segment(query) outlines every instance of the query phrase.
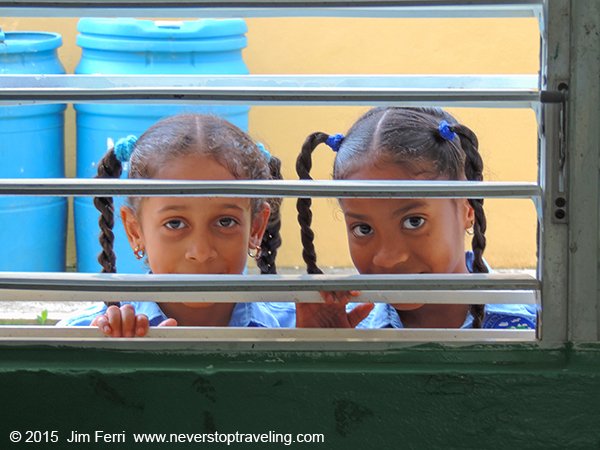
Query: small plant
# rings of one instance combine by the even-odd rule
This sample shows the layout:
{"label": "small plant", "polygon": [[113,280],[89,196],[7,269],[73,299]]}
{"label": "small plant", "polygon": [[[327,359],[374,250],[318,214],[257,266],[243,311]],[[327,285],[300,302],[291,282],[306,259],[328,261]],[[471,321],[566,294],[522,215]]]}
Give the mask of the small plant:
{"label": "small plant", "polygon": [[36,318],[38,324],[41,325],[45,325],[47,321],[48,317],[48,311],[45,309],[41,311],[41,313]]}

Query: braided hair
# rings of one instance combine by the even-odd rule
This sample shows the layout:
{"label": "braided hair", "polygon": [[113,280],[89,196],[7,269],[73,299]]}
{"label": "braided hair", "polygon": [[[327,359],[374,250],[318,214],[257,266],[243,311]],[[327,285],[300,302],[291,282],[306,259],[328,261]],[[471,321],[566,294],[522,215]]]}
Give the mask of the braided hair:
{"label": "braided hair", "polygon": [[[114,251],[114,235],[113,231],[114,223],[114,201],[112,197],[95,197],[92,201],[100,213],[99,222],[100,231],[99,240],[101,251],[98,256],[98,261],[102,268],[101,273],[116,273],[116,255]],[[109,149],[99,163],[96,178],[120,178],[123,168],[121,162],[118,158],[113,144]],[[119,302],[105,302],[107,306],[115,305],[118,306]]]}
{"label": "braided hair", "polygon": [[[411,171],[418,172],[425,170],[434,173],[434,178],[441,177],[451,180],[483,181],[483,161],[479,152],[477,137],[469,128],[457,122],[455,118],[440,108],[426,107],[380,107],[369,110],[351,127],[341,143],[335,142],[336,155],[333,174],[333,179],[343,179],[360,167],[382,157]],[[322,273],[316,263],[317,259],[314,244],[314,234],[311,228],[312,219],[311,199],[303,198],[297,201],[298,220],[300,224],[304,258],[308,273]],[[488,269],[483,259],[486,242],[485,234],[487,222],[483,208],[483,199],[468,199],[473,208],[475,217],[472,247],[474,256],[473,273],[487,273]],[[325,143],[331,138],[327,133],[317,132],[308,136],[297,159],[296,169],[300,179],[311,179],[312,153],[319,144]],[[479,328],[483,325],[484,305],[470,305],[470,311],[473,317],[473,328]],[[450,136],[442,137],[439,127],[441,121],[447,121]]]}
{"label": "braided hair", "polygon": [[[311,228],[312,220],[312,213],[311,208],[312,202],[312,198],[298,198],[297,203],[298,221],[301,228],[301,240],[303,247],[303,258],[306,264],[308,274],[322,274],[323,272],[317,265],[317,259],[314,244],[314,233]],[[296,170],[300,179],[307,180],[312,180],[310,173],[312,166],[312,153],[318,145],[326,142],[329,136],[327,133],[317,132],[308,136],[303,144],[301,152],[296,161]]]}
{"label": "braided hair", "polygon": [[[261,274],[276,274],[277,272],[275,261],[278,249],[281,245],[282,241],[280,233],[281,225],[281,217],[280,210],[282,198],[269,198],[268,202],[271,208],[271,212],[267,226],[261,242],[261,249],[260,254],[257,260],[257,266],[259,267]],[[271,179],[276,180],[282,180],[281,167],[281,161],[277,158],[271,155],[269,159],[269,168]]]}
{"label": "braided hair", "polygon": [[[236,126],[216,116],[193,114],[183,114],[169,117],[159,121],[147,130],[134,144],[130,142],[132,150],[128,158],[122,158],[112,145],[99,163],[97,178],[118,178],[122,175],[123,166],[121,161],[129,159],[129,167],[128,178],[133,179],[154,179],[159,169],[175,158],[196,154],[209,155],[225,167],[238,179],[262,180],[281,179],[280,160],[261,151],[250,137]],[[257,263],[262,273],[276,274],[275,258],[281,242],[280,231],[280,209],[281,199],[252,198],[251,203],[252,214],[257,214],[265,202],[269,204],[271,213],[261,244],[262,251]],[[96,197],[93,202],[101,214],[99,222],[101,232],[99,238],[102,250],[98,257],[103,273],[116,273],[116,257],[113,249],[114,203],[112,197]],[[141,197],[128,197],[125,203],[135,212],[139,209]]]}

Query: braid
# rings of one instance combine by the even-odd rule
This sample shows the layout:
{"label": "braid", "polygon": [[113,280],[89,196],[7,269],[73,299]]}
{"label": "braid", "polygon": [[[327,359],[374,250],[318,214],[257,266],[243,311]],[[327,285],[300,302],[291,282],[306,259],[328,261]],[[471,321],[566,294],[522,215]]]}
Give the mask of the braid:
{"label": "braid", "polygon": [[[298,198],[297,202],[298,220],[301,227],[301,237],[303,248],[303,258],[307,266],[307,273],[312,274],[321,274],[324,272],[316,265],[316,254],[314,244],[314,233],[311,228],[312,218],[311,206],[312,202],[311,198]],[[330,135],[321,132],[317,132],[308,136],[303,145],[301,152],[296,161],[296,170],[298,175],[301,180],[312,180],[310,173],[312,166],[312,153],[317,145],[324,143]]]}
{"label": "braid", "polygon": [[[114,202],[112,197],[94,197],[94,205],[100,212],[99,224],[101,232],[99,236],[99,240],[102,250],[98,256],[98,261],[102,267],[102,273],[116,273],[116,256],[113,248],[114,240],[114,235],[113,231],[114,223]],[[111,148],[98,164],[98,172],[95,178],[119,178],[122,172],[122,167],[121,162],[115,157],[114,148]],[[118,303],[106,302],[108,306],[113,305],[118,305]]]}
{"label": "braid", "polygon": [[[260,268],[261,274],[276,274],[277,270],[275,262],[277,251],[282,242],[280,234],[281,222],[280,208],[281,202],[281,198],[268,199],[271,207],[271,213],[268,224],[261,243],[261,255],[257,262],[258,267]],[[271,155],[269,162],[269,166],[271,179],[278,180],[283,179],[281,172],[281,161],[277,158]]]}
{"label": "braid", "polygon": [[[458,125],[453,128],[459,135],[462,147],[466,154],[465,165],[465,174],[467,179],[473,181],[483,181],[483,161],[478,149],[478,140],[475,134],[468,128],[462,125]],[[472,247],[474,256],[473,267],[473,273],[488,273],[488,269],[483,260],[483,255],[486,245],[486,240],[485,233],[487,226],[487,221],[483,207],[484,199],[468,199],[474,210],[475,219],[473,228],[474,230],[472,242]],[[481,328],[484,315],[484,305],[471,305],[471,312],[474,318],[474,328]]]}

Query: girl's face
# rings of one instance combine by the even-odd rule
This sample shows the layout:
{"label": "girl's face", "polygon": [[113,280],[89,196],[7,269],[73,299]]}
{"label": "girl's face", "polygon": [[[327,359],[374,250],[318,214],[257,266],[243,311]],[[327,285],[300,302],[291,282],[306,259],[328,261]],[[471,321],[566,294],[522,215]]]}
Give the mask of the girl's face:
{"label": "girl's face", "polygon": [[[149,197],[142,199],[136,215],[130,208],[124,207],[121,212],[123,221],[132,248],[138,246],[145,249],[149,266],[154,274],[241,274],[245,267],[248,249],[257,247],[260,243],[265,230],[270,212],[269,206],[265,203],[259,212],[253,216],[250,199],[239,198],[175,197]],[[159,170],[155,179],[190,180],[236,180],[229,170],[210,156],[200,155],[189,155],[175,160]]]}
{"label": "girl's face", "polygon": [[[466,199],[341,199],[340,203],[345,216],[350,252],[354,264],[360,274],[404,274],[427,273],[468,273],[465,261],[464,239],[465,231],[472,225],[474,218],[473,210]],[[396,164],[389,164],[383,167],[369,165],[359,168],[346,179],[359,180],[387,180],[431,179],[431,176],[416,177]],[[412,309],[420,305],[393,305],[400,309]]]}

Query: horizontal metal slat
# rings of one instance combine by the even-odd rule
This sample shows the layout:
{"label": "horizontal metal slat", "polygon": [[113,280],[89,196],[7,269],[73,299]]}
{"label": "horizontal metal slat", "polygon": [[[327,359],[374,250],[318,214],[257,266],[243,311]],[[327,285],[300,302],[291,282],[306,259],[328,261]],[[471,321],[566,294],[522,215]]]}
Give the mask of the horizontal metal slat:
{"label": "horizontal metal slat", "polygon": [[277,0],[273,1],[259,0],[228,0],[224,1],[210,0],[178,0],[176,4],[167,0],[0,0],[0,10],[3,16],[34,16],[57,17],[101,16],[112,17],[118,16],[141,17],[212,17],[216,18],[229,17],[366,17],[407,18],[426,18],[540,17],[542,13],[542,0],[460,0],[456,1],[438,0],[304,0]]}
{"label": "horizontal metal slat", "polygon": [[395,76],[329,75],[294,75],[198,76],[182,75],[174,76],[152,75],[0,75],[0,103],[11,104],[82,102],[156,103],[161,102],[260,105],[267,105],[284,103],[290,105],[328,105],[332,104],[357,105],[371,105],[375,104],[396,105],[476,106],[481,107],[493,106],[530,108],[541,101],[559,102],[562,98],[559,93],[539,92],[537,75],[508,75],[504,76],[488,75],[399,75]]}
{"label": "horizontal metal slat", "polygon": [[63,273],[0,272],[0,299],[19,301],[122,301],[195,302],[248,302],[257,301],[280,302],[322,302],[318,291],[360,290],[363,294],[354,300],[370,302],[464,304],[487,303],[537,304],[540,282],[528,274],[432,274],[379,275],[146,275]]}
{"label": "horizontal metal slat", "polygon": [[[106,292],[97,291],[93,292],[70,290],[0,289],[0,301],[53,302],[124,302],[128,301],[181,302],[235,303],[262,302],[324,303],[317,291],[311,292],[264,291],[250,292],[191,292],[171,292],[167,291],[151,292],[144,291]],[[413,303],[438,304],[539,304],[539,291],[529,290],[525,291],[509,290],[505,291],[485,290],[472,291],[462,290],[453,291],[403,290],[399,291],[369,291],[351,300],[355,302],[405,304]]]}
{"label": "horizontal metal slat", "polygon": [[479,198],[483,197],[535,199],[540,197],[542,193],[541,189],[536,183],[522,182],[426,181],[398,181],[394,180],[368,181],[322,180],[276,180],[194,181],[168,180],[59,178],[53,179],[6,179],[0,179],[0,195],[39,196],[106,196],[119,195],[142,196],[205,196],[228,197],[330,197],[342,198],[355,197],[384,198]]}
{"label": "horizontal metal slat", "polygon": [[333,76],[314,75],[296,76],[273,75],[268,77],[258,75],[236,76],[153,76],[41,75],[0,75],[0,102],[5,104],[58,103],[70,102],[87,103],[119,102],[124,103],[155,103],[165,102],[213,104],[267,105],[284,103],[288,105],[330,105],[334,104],[355,105],[404,105],[419,104],[465,106],[531,108],[543,99],[537,87],[537,75],[493,76],[352,76],[347,75]]}
{"label": "horizontal metal slat", "polygon": [[280,348],[284,349],[347,350],[374,350],[391,348],[404,343],[430,342],[453,343],[471,343],[534,342],[536,338],[536,330],[505,329],[284,329],[192,327],[151,327],[147,336],[143,338],[105,338],[96,327],[0,326],[0,341],[4,344],[44,344],[103,347],[108,348],[131,348],[182,349],[182,344],[187,348],[221,349],[262,350]]}
{"label": "horizontal metal slat", "polygon": [[502,290],[539,289],[539,283],[537,279],[528,274],[436,274],[352,275],[227,275],[205,274],[114,274],[63,273],[46,272],[0,272],[0,289],[72,290],[109,292],[114,291],[133,292],[143,289],[149,292],[209,292],[214,291],[233,292],[341,290],[350,289],[373,290],[447,290],[469,290],[492,289]]}
{"label": "horizontal metal slat", "polygon": [[88,89],[107,90],[119,88],[141,88],[149,91],[159,88],[185,88],[204,87],[241,88],[245,89],[256,88],[270,89],[283,88],[345,88],[349,89],[400,88],[408,90],[463,90],[467,89],[497,91],[514,91],[526,93],[538,90],[538,76],[534,74],[494,75],[484,74],[470,74],[460,75],[440,74],[380,75],[338,74],[334,75],[312,74],[234,75],[228,74],[208,75],[172,74],[164,75],[140,74],[0,74],[0,80],[3,91],[12,89],[33,88],[40,90],[69,89],[75,90]]}

